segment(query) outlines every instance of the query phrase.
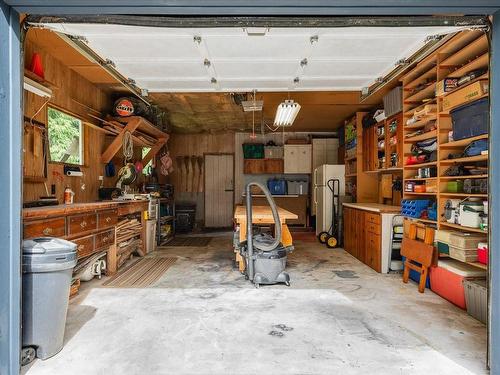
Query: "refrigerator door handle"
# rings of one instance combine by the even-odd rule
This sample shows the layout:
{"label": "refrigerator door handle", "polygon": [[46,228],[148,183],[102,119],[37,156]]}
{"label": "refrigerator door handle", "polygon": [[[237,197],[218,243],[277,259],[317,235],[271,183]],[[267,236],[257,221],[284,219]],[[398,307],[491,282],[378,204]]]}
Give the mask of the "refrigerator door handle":
{"label": "refrigerator door handle", "polygon": [[316,187],[317,183],[316,177],[317,173],[317,168],[315,168],[313,172],[313,178],[314,184]]}
{"label": "refrigerator door handle", "polygon": [[314,189],[314,202],[316,206],[318,202],[317,199],[317,187],[315,184]]}

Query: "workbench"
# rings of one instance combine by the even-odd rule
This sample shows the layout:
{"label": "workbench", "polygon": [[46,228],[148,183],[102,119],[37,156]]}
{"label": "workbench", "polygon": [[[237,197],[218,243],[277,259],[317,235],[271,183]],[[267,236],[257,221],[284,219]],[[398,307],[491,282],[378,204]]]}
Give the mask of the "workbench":
{"label": "workbench", "polygon": [[[299,216],[278,206],[278,212],[280,219],[282,231],[282,236],[281,243],[285,246],[289,246],[293,244],[292,237],[286,222],[289,220],[296,220]],[[252,207],[252,223],[258,225],[275,224],[270,206],[260,206],[256,205]],[[246,240],[247,230],[247,223],[246,206],[242,205],[237,205],[235,209],[234,218],[235,223],[239,226],[239,241],[242,242]],[[245,271],[245,261],[239,253],[239,249],[235,248],[236,258],[240,272]]]}
{"label": "workbench", "polygon": [[[102,251],[106,251],[107,257],[107,271],[110,275],[116,273],[118,268],[117,261],[117,226],[119,217],[136,213],[147,211],[149,202],[145,200],[136,201],[111,201],[95,202],[28,208],[23,209],[23,238],[50,237],[62,238],[74,242],[77,246],[77,255],[79,260],[85,258]],[[143,222],[141,237],[144,246],[145,240],[145,226]]]}

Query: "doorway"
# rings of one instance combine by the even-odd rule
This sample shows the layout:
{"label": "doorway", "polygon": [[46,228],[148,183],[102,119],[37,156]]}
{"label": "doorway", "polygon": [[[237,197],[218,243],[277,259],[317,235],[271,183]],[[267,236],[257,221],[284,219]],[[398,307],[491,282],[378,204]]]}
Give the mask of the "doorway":
{"label": "doorway", "polygon": [[234,154],[204,154],[204,178],[205,194],[204,199],[205,203],[204,216],[205,227],[210,228],[229,228],[232,224],[232,218],[234,198]]}

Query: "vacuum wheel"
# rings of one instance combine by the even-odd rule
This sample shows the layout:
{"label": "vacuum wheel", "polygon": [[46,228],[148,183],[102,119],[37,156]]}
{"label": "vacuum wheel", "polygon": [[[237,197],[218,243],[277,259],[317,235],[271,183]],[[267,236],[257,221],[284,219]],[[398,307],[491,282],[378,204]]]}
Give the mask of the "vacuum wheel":
{"label": "vacuum wheel", "polygon": [[333,236],[329,236],[326,241],[326,244],[328,248],[336,248],[338,244],[338,243],[337,239]]}
{"label": "vacuum wheel", "polygon": [[325,244],[327,243],[327,240],[330,235],[328,232],[321,232],[317,237],[320,243]]}

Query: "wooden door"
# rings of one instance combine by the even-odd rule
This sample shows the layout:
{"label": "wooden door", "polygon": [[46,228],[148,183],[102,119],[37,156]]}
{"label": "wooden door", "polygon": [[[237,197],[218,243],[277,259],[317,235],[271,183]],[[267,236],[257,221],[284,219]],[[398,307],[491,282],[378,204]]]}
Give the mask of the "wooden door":
{"label": "wooden door", "polygon": [[234,207],[234,154],[206,154],[204,165],[205,186],[204,193],[204,213],[205,227],[216,228],[227,228],[232,226],[233,213]]}

